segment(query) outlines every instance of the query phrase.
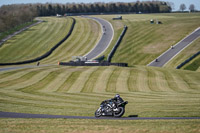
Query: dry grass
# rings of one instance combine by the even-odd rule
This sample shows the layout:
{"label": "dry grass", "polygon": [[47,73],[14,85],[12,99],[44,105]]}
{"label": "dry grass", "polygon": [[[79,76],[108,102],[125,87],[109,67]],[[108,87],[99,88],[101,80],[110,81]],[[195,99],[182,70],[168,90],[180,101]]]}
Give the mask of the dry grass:
{"label": "dry grass", "polygon": [[135,120],[131,121],[121,120],[84,120],[62,119],[9,119],[0,119],[0,132],[8,133],[12,132],[19,133],[17,132],[23,133],[27,132],[32,133],[38,132],[39,133],[45,132],[54,133],[64,133],[68,132],[73,133],[113,133],[113,132],[120,133],[124,132],[135,133],[169,133],[195,133],[200,132],[200,121],[198,120]]}

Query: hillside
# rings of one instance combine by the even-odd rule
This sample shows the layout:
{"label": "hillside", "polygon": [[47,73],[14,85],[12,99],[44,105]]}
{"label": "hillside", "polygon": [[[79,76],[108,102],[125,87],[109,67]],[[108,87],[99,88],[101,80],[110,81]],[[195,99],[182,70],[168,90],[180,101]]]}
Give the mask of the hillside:
{"label": "hillside", "polygon": [[[40,56],[47,52],[50,49],[57,43],[65,37],[69,31],[72,23],[72,19],[70,17],[68,18],[45,17],[39,18],[46,21],[42,23],[29,29],[7,41],[0,49],[0,61],[1,63],[22,61],[35,58]],[[95,21],[88,19],[79,17],[75,17],[76,21],[75,27],[73,31],[71,36],[59,47],[54,51],[52,56],[42,61],[42,63],[48,63],[53,64],[51,63],[57,64],[58,61],[67,61],[71,60],[71,57],[74,56],[83,55],[90,51],[89,50],[93,48],[95,43],[97,42],[100,35],[100,26]]]}
{"label": "hillside", "polygon": [[123,67],[68,67],[64,66],[54,67],[50,66],[48,67],[33,68],[0,72],[0,110],[3,111],[32,113],[51,114],[74,115],[89,116],[93,116],[95,109],[97,109],[101,101],[107,99],[112,98],[116,93],[120,93],[123,98],[129,102],[125,116],[138,114],[141,117],[173,117],[200,116],[199,112],[200,100],[200,76],[199,72],[194,72],[179,70],[149,67],[137,66],[125,68]]}
{"label": "hillside", "polygon": [[[124,25],[128,25],[128,30],[126,34],[112,60],[112,62],[127,62],[130,66],[135,65],[146,65],[149,63],[165,51],[172,45],[176,44],[178,42],[194,30],[200,26],[200,22],[199,13],[190,13],[192,14],[186,13],[182,14],[178,13],[171,13],[169,14],[138,14],[122,15],[124,20],[112,20],[112,18],[117,16],[112,15],[102,16],[98,16],[110,21],[113,25],[115,30],[116,35],[119,35]],[[150,19],[159,20],[164,24],[150,24]],[[113,43],[112,45],[114,45],[114,41]],[[106,54],[110,52],[108,52],[108,50]]]}
{"label": "hillside", "polygon": [[[67,115],[74,116],[94,116],[95,111],[103,100],[112,98],[118,92],[123,99],[129,102],[126,107],[125,117],[130,115],[138,117],[200,117],[200,66],[197,71],[178,70],[174,68],[177,64],[199,50],[199,39],[188,47],[179,55],[163,68],[149,67],[145,66],[164,51],[187,35],[200,25],[199,13],[193,14],[135,14],[123,15],[123,20],[112,21],[112,17],[117,17],[114,15],[101,15],[96,17],[101,17],[110,21],[114,28],[115,34],[111,45],[104,54],[107,55],[113,47],[123,28],[124,24],[128,25],[128,30],[112,61],[113,62],[125,62],[129,63],[129,67],[117,67],[113,66],[105,67],[78,67],[50,65],[55,64],[59,61],[70,61],[72,56],[83,55],[90,51],[99,39],[101,35],[101,29],[99,24],[93,20],[80,17],[74,17],[77,21],[71,36],[57,49],[47,58],[41,61],[41,64],[50,64],[47,66],[41,66],[33,68],[27,68],[5,71],[0,71],[0,111],[40,114]],[[69,119],[14,119],[0,118],[0,132],[85,132],[134,132],[145,133],[154,132],[199,132],[200,123],[200,119],[194,120],[129,120],[91,120]],[[0,48],[0,62],[5,62],[18,61],[35,57],[43,53],[66,34],[72,21],[68,18],[42,17],[47,22],[35,26],[10,40]],[[160,25],[148,23],[151,18],[160,20],[164,23]]]}

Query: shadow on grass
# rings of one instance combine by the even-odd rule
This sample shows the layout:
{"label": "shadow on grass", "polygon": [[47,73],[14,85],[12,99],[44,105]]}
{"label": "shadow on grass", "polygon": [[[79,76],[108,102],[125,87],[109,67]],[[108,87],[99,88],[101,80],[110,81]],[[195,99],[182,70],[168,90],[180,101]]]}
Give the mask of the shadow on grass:
{"label": "shadow on grass", "polygon": [[127,117],[138,117],[138,115],[130,115]]}

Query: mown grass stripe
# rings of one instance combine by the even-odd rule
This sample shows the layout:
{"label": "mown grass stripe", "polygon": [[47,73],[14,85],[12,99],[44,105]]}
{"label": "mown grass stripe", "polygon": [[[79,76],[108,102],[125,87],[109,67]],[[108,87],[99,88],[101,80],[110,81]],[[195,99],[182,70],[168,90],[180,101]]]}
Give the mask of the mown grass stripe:
{"label": "mown grass stripe", "polygon": [[157,84],[159,89],[162,91],[173,92],[173,88],[172,90],[168,85],[168,83],[165,77],[164,73],[163,73],[158,70],[157,72],[156,70],[156,84]]}
{"label": "mown grass stripe", "polygon": [[125,68],[123,69],[122,70],[120,73],[116,82],[116,92],[129,92],[128,84],[128,80],[130,75],[130,70]]}
{"label": "mown grass stripe", "polygon": [[192,90],[200,89],[200,82],[195,82],[194,77],[193,79],[193,75],[192,77],[187,74],[182,74],[180,73],[181,78],[182,76],[183,82],[184,80],[186,84],[187,83],[192,92]]}
{"label": "mown grass stripe", "polygon": [[90,76],[84,86],[82,90],[80,91],[85,93],[89,93],[93,92],[94,88],[100,74],[101,72],[102,74],[102,70],[105,68],[101,67],[98,68],[90,74]]}
{"label": "mown grass stripe", "polygon": [[150,71],[152,70],[148,69],[147,70],[148,74],[147,72],[148,76],[148,84],[149,88],[153,91],[161,91],[157,84],[156,80],[156,76],[155,71]]}
{"label": "mown grass stripe", "polygon": [[172,71],[164,70],[166,71],[160,70],[164,75],[170,89],[174,90],[172,91],[180,92],[180,89],[175,81],[172,73],[170,72]]}
{"label": "mown grass stripe", "polygon": [[10,80],[0,83],[0,88],[4,88],[3,87],[15,85],[17,83],[23,82],[30,79],[38,73],[38,71],[32,71],[26,74],[21,77],[17,78],[19,79]]}
{"label": "mown grass stripe", "polygon": [[11,85],[7,86],[6,89],[10,89],[13,90],[23,88],[36,83],[43,78],[49,73],[49,70],[45,71],[38,72],[38,74],[37,74],[30,79],[28,80],[24,80],[26,81],[18,83]]}
{"label": "mown grass stripe", "polygon": [[68,92],[68,91],[77,79],[82,72],[80,71],[76,71],[71,73],[70,74],[68,77],[67,76],[65,81],[57,90],[57,92]]}
{"label": "mown grass stripe", "polygon": [[37,82],[31,85],[24,88],[17,89],[18,91],[27,92],[37,91],[42,89],[55,79],[58,75],[58,74],[62,73],[63,70],[61,69],[57,69],[59,70],[55,70],[48,73],[48,75],[47,75]]}
{"label": "mown grass stripe", "polygon": [[137,85],[138,71],[137,69],[130,69],[130,75],[128,79],[128,84],[127,82],[129,90],[129,91],[136,92],[134,91],[139,91],[139,87],[138,89],[137,86],[135,85]]}
{"label": "mown grass stripe", "polygon": [[188,92],[190,91],[190,87],[189,86],[183,79],[179,74],[176,73],[174,74],[173,75],[174,78],[173,78],[176,83],[177,83],[178,87],[181,91]]}
{"label": "mown grass stripe", "polygon": [[13,72],[7,72],[3,74],[1,75],[3,75],[0,79],[0,83],[5,82],[9,80],[13,80],[17,79],[30,72],[30,71],[23,70],[25,71]]}
{"label": "mown grass stripe", "polygon": [[72,73],[68,71],[64,71],[64,69],[62,72],[58,74],[59,75],[55,77],[55,80],[51,81],[48,85],[41,90],[39,91],[46,92],[54,92],[58,90],[68,78],[71,74]]}
{"label": "mown grass stripe", "polygon": [[76,93],[81,92],[84,86],[91,74],[91,73],[95,71],[98,67],[95,67],[91,68],[89,70],[89,68],[85,71],[81,73],[75,82],[70,88],[68,92],[71,93]]}
{"label": "mown grass stripe", "polygon": [[141,68],[138,69],[139,71],[138,77],[136,82],[138,83],[136,85],[139,90],[140,91],[145,92],[149,92],[150,90],[149,86],[148,85],[148,77],[146,69],[139,69]]}
{"label": "mown grass stripe", "polygon": [[113,70],[112,75],[111,73],[109,80],[108,78],[108,83],[106,89],[107,92],[116,92],[116,86],[117,80],[119,76],[122,69],[121,68],[117,68],[117,67]]}
{"label": "mown grass stripe", "polygon": [[106,69],[102,72],[101,73],[99,76],[99,78],[98,78],[95,86],[93,92],[97,93],[104,92],[102,93],[106,92],[106,88],[110,77],[112,73],[115,68],[107,67],[109,68],[104,68]]}

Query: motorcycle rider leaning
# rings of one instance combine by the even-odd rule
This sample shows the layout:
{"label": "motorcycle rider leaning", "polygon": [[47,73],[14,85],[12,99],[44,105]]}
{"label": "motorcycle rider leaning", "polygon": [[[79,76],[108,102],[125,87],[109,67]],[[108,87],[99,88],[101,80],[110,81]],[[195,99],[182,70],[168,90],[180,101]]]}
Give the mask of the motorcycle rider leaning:
{"label": "motorcycle rider leaning", "polygon": [[114,104],[113,105],[115,110],[116,106],[117,105],[120,103],[124,102],[124,101],[120,96],[119,94],[116,94],[114,98],[111,99],[111,102],[112,100]]}
{"label": "motorcycle rider leaning", "polygon": [[104,106],[107,102],[109,106],[110,104],[110,107],[114,109],[115,110],[116,109],[118,104],[124,102],[124,101],[120,96],[119,94],[116,94],[114,98],[107,100],[106,100],[101,103],[104,103]]}

